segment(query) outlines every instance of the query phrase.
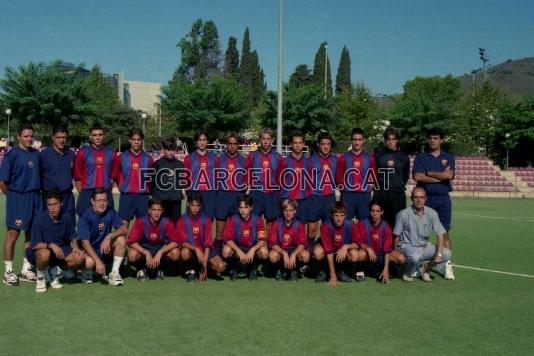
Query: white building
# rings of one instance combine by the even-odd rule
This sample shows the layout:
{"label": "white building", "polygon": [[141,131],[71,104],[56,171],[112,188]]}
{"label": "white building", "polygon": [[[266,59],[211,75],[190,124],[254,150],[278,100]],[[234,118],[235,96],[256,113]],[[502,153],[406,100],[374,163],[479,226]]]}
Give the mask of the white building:
{"label": "white building", "polygon": [[126,105],[136,110],[140,110],[146,113],[155,119],[159,117],[159,110],[161,90],[161,84],[157,83],[125,80],[124,75],[122,72],[115,75],[117,82],[117,86],[119,98]]}

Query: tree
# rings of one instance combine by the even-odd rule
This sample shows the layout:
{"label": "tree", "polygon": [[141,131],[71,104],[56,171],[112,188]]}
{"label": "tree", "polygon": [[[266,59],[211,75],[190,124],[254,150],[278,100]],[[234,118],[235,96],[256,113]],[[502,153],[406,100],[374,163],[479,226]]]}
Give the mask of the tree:
{"label": "tree", "polygon": [[325,60],[326,62],[326,93],[331,96],[332,94],[332,82],[330,64],[330,59],[326,60],[326,50],[327,42],[323,42],[316,53],[314,61],[313,78],[314,83],[318,84],[323,86],[323,91],[325,86]]}
{"label": "tree", "polygon": [[248,94],[249,102],[250,106],[252,107],[256,105],[263,94],[265,90],[264,75],[259,63],[259,58],[256,51],[251,52],[249,33],[249,30],[247,26],[244,35],[241,57],[240,68],[240,77],[239,75],[240,83]]}
{"label": "tree", "polygon": [[227,78],[231,78],[235,80],[239,79],[239,53],[236,45],[237,41],[235,37],[229,37],[228,44],[225,56],[224,69],[224,76]]}
{"label": "tree", "polygon": [[220,60],[220,53],[218,33],[217,28],[212,20],[204,22],[199,18],[192,26],[191,31],[177,43],[177,47],[181,49],[181,63],[175,72],[174,78],[180,78],[189,82],[201,79],[209,79],[214,75],[219,74]]}
{"label": "tree", "polygon": [[299,64],[295,69],[294,73],[290,76],[289,83],[289,87],[296,87],[296,88],[305,86],[313,83],[313,77],[310,70],[306,64]]}
{"label": "tree", "polygon": [[336,94],[340,94],[345,91],[352,90],[351,77],[351,63],[348,49],[344,46],[342,50],[340,61],[336,78]]}

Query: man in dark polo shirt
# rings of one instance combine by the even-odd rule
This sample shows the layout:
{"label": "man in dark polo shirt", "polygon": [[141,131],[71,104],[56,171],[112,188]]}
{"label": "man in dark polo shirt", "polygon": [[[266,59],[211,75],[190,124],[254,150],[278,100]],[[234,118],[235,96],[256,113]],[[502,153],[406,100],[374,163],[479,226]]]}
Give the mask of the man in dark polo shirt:
{"label": "man in dark polo shirt", "polygon": [[[445,135],[440,127],[433,127],[427,133],[427,141],[430,151],[418,154],[415,160],[413,168],[413,178],[416,182],[418,187],[422,187],[425,191],[427,196],[425,204],[437,211],[440,220],[446,231],[444,235],[444,247],[451,249],[451,242],[449,237],[449,233],[451,226],[451,216],[452,204],[449,194],[452,190],[451,180],[455,177],[455,158],[450,154],[441,150],[441,146]],[[451,263],[449,260],[446,264],[444,273],[445,279],[454,280],[454,276]]]}

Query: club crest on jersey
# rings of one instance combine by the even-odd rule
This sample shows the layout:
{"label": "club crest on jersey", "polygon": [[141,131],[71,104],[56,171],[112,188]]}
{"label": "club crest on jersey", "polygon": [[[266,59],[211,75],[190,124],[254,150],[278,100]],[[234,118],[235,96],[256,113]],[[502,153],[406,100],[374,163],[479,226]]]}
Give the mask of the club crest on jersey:
{"label": "club crest on jersey", "polygon": [[17,226],[21,226],[23,224],[23,220],[21,219],[16,219],[15,221],[15,225]]}
{"label": "club crest on jersey", "polygon": [[388,167],[393,167],[395,166],[395,162],[392,160],[388,160],[387,163]]}
{"label": "club crest on jersey", "polygon": [[98,228],[100,232],[104,231],[105,227],[105,224],[103,223],[99,223],[98,226]]}
{"label": "club crest on jersey", "polygon": [[193,235],[195,235],[195,236],[200,234],[200,228],[198,227],[193,227],[192,230]]}
{"label": "club crest on jersey", "polygon": [[379,239],[379,235],[377,234],[372,234],[373,241],[374,240],[378,240]]}
{"label": "club crest on jersey", "polygon": [[152,241],[157,241],[158,239],[158,234],[153,232],[154,233],[150,233],[149,239]]}
{"label": "club crest on jersey", "polygon": [[98,164],[102,164],[103,162],[103,157],[97,156],[96,159],[96,163]]}
{"label": "club crest on jersey", "polygon": [[243,237],[249,237],[250,233],[251,232],[247,229],[245,230],[243,230]]}
{"label": "club crest on jersey", "polygon": [[359,161],[355,161],[353,165],[355,169],[356,168],[359,168],[360,166],[360,162]]}
{"label": "club crest on jersey", "polygon": [[446,167],[448,164],[448,160],[446,159],[442,159],[441,164],[442,162],[442,166]]}
{"label": "club crest on jersey", "polygon": [[135,170],[139,170],[139,164],[137,163],[133,163],[132,165],[132,169]]}
{"label": "club crest on jersey", "polygon": [[201,162],[200,167],[202,169],[206,169],[207,167],[207,163],[205,162]]}
{"label": "club crest on jersey", "polygon": [[336,234],[334,238],[335,242],[340,242],[342,241],[342,237],[343,236]]}
{"label": "club crest on jersey", "polygon": [[288,234],[284,234],[283,237],[283,241],[287,243],[289,243],[291,239],[291,236]]}
{"label": "club crest on jersey", "polygon": [[263,163],[262,162],[264,168],[269,168],[270,166],[270,165],[269,161],[264,160]]}
{"label": "club crest on jersey", "polygon": [[29,168],[33,168],[34,164],[33,165],[33,160],[32,162],[31,160],[27,162]]}
{"label": "club crest on jersey", "polygon": [[328,164],[324,164],[322,167],[323,170],[326,171],[330,170],[330,166]]}

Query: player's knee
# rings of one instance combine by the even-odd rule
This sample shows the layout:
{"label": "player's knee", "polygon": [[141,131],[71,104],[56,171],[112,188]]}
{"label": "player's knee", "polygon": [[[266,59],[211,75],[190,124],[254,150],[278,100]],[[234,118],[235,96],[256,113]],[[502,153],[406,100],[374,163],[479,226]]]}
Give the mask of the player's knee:
{"label": "player's knee", "polygon": [[309,251],[305,250],[299,254],[299,258],[301,262],[305,264],[309,262],[310,258],[310,254]]}
{"label": "player's knee", "polygon": [[217,273],[222,273],[225,269],[225,265],[221,258],[215,258],[211,260],[210,259],[211,268]]}
{"label": "player's knee", "polygon": [[38,260],[40,262],[47,262],[50,260],[50,256],[51,256],[50,250],[46,249],[40,249],[36,251],[36,260]]}
{"label": "player's knee", "polygon": [[268,258],[269,252],[267,248],[268,247],[261,247],[257,253],[257,255],[260,259],[264,260]]}
{"label": "player's knee", "polygon": [[136,250],[132,248],[130,249],[129,250],[127,256],[128,261],[131,262],[136,262],[138,261],[140,257],[140,253]]}
{"label": "player's knee", "polygon": [[324,254],[325,256],[324,249],[321,245],[317,244],[316,244],[313,251],[314,258],[318,261],[320,261],[324,259]]}
{"label": "player's knee", "polygon": [[120,249],[124,250],[126,247],[126,238],[123,236],[118,236],[115,240],[113,245],[114,247],[114,249]]}
{"label": "player's knee", "polygon": [[224,258],[228,258],[232,256],[232,250],[229,246],[225,245],[223,248],[222,253],[222,257]]}
{"label": "player's knee", "polygon": [[269,254],[269,258],[270,262],[274,264],[278,262],[280,258],[280,254],[277,252],[273,250],[271,250]]}
{"label": "player's knee", "polygon": [[93,259],[91,257],[87,256],[85,258],[85,269],[90,269],[88,270],[95,268],[95,263]]}
{"label": "player's knee", "polygon": [[395,257],[395,263],[399,265],[404,265],[406,262],[406,258],[403,254],[399,253],[397,253]]}
{"label": "player's knee", "polygon": [[181,255],[180,250],[177,248],[175,248],[171,250],[167,255],[168,258],[175,262],[179,260]]}
{"label": "player's knee", "polygon": [[355,249],[349,249],[348,252],[347,257],[349,261],[350,262],[354,263],[358,261],[359,257],[359,254],[357,250]]}
{"label": "player's knee", "polygon": [[182,248],[181,253],[181,257],[183,261],[187,261],[191,260],[192,256],[191,251],[189,248]]}

